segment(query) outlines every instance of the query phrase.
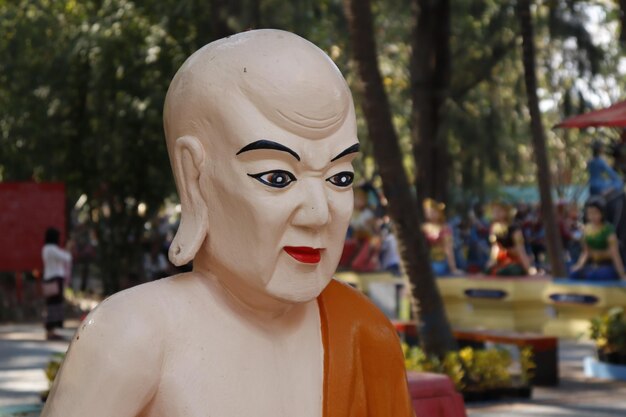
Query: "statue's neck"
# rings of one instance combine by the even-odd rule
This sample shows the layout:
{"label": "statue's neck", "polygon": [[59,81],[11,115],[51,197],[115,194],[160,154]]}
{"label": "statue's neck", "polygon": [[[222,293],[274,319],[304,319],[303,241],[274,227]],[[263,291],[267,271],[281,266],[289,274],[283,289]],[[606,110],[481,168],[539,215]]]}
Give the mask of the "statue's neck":
{"label": "statue's neck", "polygon": [[204,284],[219,301],[234,314],[239,315],[244,319],[267,325],[285,320],[293,321],[299,315],[301,305],[282,301],[261,292],[248,287],[242,280],[235,277],[226,276],[224,272],[217,270],[201,260],[195,259],[193,271],[202,278]]}

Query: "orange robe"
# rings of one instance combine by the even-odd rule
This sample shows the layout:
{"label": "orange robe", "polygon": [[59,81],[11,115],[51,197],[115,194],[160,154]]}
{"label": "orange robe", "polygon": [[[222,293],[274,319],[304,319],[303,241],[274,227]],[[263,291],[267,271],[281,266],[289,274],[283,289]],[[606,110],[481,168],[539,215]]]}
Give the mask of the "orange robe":
{"label": "orange robe", "polygon": [[318,302],[320,310],[324,358],[323,417],[412,417],[414,414],[408,389],[404,359],[396,330],[380,310],[363,295],[348,285],[332,280],[319,297]]}

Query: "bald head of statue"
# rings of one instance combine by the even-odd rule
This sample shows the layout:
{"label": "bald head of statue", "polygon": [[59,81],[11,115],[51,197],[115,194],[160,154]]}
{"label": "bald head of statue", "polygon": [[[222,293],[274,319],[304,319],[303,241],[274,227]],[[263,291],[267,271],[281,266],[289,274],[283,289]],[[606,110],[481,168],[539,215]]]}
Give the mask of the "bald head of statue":
{"label": "bald head of statue", "polygon": [[315,298],[328,283],[338,263],[353,204],[352,181],[354,176],[351,161],[358,152],[354,107],[349,89],[338,68],[322,50],[299,36],[279,30],[256,30],[239,34],[208,44],[188,58],[174,77],[165,100],[164,123],[167,146],[182,206],[181,224],[170,249],[170,260],[179,266],[194,259],[194,270],[212,274],[248,302],[262,306],[264,299],[288,302],[302,302]]}
{"label": "bald head of statue", "polygon": [[[312,43],[292,33],[276,30],[254,30],[219,40],[207,45],[192,55],[177,72],[169,88],[165,104],[164,121],[168,145],[176,138],[196,130],[199,120],[214,125],[220,117],[232,111],[239,112],[253,109],[259,112],[269,121],[291,132],[313,139],[322,138],[337,129],[347,117],[351,104],[351,94],[343,77],[336,66],[324,52]],[[200,133],[207,134],[203,127]]]}

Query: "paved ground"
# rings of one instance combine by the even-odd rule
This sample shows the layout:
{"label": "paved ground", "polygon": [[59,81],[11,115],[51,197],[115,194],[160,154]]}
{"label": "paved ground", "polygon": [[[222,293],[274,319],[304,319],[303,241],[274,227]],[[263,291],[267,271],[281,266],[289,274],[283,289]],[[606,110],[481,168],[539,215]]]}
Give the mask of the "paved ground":
{"label": "paved ground", "polygon": [[[3,407],[27,404],[35,404],[39,402],[39,393],[48,389],[47,381],[43,370],[52,354],[66,351],[69,342],[60,341],[49,342],[45,340],[45,335],[42,325],[0,325],[0,416]],[[61,332],[69,341],[73,334],[74,330],[70,321],[67,328]]]}
{"label": "paved ground", "polygon": [[615,382],[587,379],[583,374],[582,357],[593,355],[594,349],[591,343],[577,343],[569,341],[560,341],[560,368],[561,384],[554,388],[545,388],[535,387],[532,400],[497,403],[467,404],[468,417],[575,417],[615,417],[626,416],[626,382]]}
{"label": "paved ground", "polygon": [[[555,388],[535,388],[532,400],[492,403],[468,404],[468,417],[564,417],[611,417],[626,416],[626,383],[591,380],[585,378],[582,371],[582,357],[593,354],[593,347],[588,343],[560,342],[560,359],[561,385]],[[44,340],[44,332],[41,326],[37,325],[0,325],[0,417],[13,414],[6,414],[7,407],[39,404],[39,393],[47,389],[47,383],[43,370],[50,356],[56,352],[65,352],[68,342],[49,342]],[[72,323],[68,323],[70,328],[63,332],[69,341],[73,333]],[[25,415],[36,417],[37,413]]]}

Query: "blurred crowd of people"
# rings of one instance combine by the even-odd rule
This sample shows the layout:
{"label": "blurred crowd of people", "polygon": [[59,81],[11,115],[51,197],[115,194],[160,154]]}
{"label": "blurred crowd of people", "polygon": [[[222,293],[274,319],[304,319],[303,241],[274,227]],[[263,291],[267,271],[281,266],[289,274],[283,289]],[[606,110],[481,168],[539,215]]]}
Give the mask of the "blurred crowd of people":
{"label": "blurred crowd of people", "polygon": [[[432,270],[436,276],[445,276],[480,273],[497,276],[527,276],[550,273],[550,266],[547,254],[546,237],[539,205],[522,203],[513,205],[502,201],[495,201],[484,204],[475,204],[466,211],[448,214],[444,204],[427,198],[423,203],[423,216],[422,231],[428,246]],[[582,210],[576,203],[559,202],[556,208],[560,236],[564,250],[564,260],[568,268],[570,279],[607,280],[626,278],[614,226],[606,220],[604,200],[600,197],[592,197]],[[381,202],[385,200],[373,186],[366,184],[355,188],[355,210],[348,234],[340,267],[360,272],[388,271],[401,275],[401,265],[398,247],[391,222],[385,214]]]}

